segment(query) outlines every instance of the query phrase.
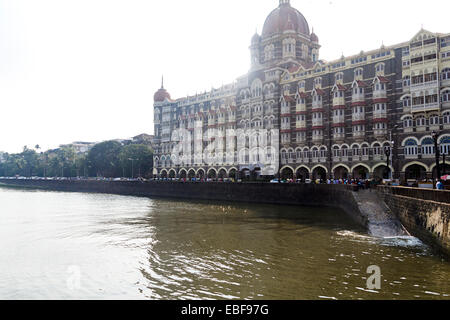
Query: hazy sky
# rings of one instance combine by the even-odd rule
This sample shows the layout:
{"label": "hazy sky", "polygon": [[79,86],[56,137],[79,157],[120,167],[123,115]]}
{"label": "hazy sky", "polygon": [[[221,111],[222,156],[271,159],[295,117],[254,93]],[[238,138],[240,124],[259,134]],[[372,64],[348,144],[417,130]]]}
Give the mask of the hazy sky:
{"label": "hazy sky", "polygon": [[[116,138],[127,138],[142,133],[153,133],[153,94],[160,86],[161,75],[164,74],[165,86],[174,98],[207,90],[231,82],[248,71],[250,60],[248,46],[256,29],[260,33],[266,16],[278,5],[278,0],[173,0],[169,1],[141,0],[0,0],[0,151],[19,152],[25,145],[32,146],[39,144],[45,149],[74,141],[98,141]],[[440,0],[416,1],[386,0],[371,1],[351,0],[291,0],[291,4],[302,12],[320,39],[322,59],[331,60],[339,58],[341,54],[350,55],[380,47],[383,41],[387,45],[408,41],[420,30],[422,23],[425,29],[435,32],[450,32],[450,1]]]}

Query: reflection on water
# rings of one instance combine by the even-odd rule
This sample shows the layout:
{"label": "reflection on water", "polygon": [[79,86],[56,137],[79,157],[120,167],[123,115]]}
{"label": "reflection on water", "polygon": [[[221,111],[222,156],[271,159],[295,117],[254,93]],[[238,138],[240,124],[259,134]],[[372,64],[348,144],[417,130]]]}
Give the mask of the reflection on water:
{"label": "reflection on water", "polygon": [[[450,263],[444,262],[417,239],[409,237],[381,239],[370,237],[340,210],[281,206],[200,203],[116,196],[0,189],[0,298],[7,299],[290,299],[450,299]],[[383,276],[381,290],[374,291],[366,289],[367,268],[372,265],[380,266]]]}

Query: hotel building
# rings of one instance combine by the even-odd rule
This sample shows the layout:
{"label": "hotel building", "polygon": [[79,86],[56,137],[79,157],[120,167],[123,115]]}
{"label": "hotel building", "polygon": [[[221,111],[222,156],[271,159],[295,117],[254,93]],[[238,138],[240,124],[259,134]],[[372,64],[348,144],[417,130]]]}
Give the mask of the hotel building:
{"label": "hotel building", "polygon": [[[212,178],[274,176],[280,173],[284,178],[293,177],[301,179],[334,178],[386,178],[392,175],[401,179],[424,179],[436,176],[435,149],[432,132],[439,132],[439,146],[441,155],[450,153],[450,34],[433,33],[422,29],[406,42],[391,46],[385,46],[328,62],[321,60],[319,38],[310,28],[305,17],[286,0],[279,0],[279,6],[270,13],[265,22],[261,35],[255,34],[251,39],[250,49],[251,65],[249,72],[232,83],[206,93],[173,100],[163,85],[154,96],[155,167],[154,174],[159,177],[208,177]],[[182,139],[174,132],[181,129],[188,136],[189,152],[174,152]],[[261,135],[272,140],[264,150],[259,146]],[[450,167],[441,165],[441,173],[450,173]],[[280,166],[274,170],[269,164]],[[205,161],[205,155],[212,158]]]}

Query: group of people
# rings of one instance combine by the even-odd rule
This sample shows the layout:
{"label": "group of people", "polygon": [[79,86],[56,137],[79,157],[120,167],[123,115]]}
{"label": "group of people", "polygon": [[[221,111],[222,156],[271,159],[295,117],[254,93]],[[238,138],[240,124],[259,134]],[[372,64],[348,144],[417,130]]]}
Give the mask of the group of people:
{"label": "group of people", "polygon": [[381,180],[378,181],[374,179],[370,180],[366,179],[333,179],[335,180],[328,179],[326,184],[337,184],[348,185],[357,186],[361,189],[371,189],[377,186],[378,185],[382,184]]}

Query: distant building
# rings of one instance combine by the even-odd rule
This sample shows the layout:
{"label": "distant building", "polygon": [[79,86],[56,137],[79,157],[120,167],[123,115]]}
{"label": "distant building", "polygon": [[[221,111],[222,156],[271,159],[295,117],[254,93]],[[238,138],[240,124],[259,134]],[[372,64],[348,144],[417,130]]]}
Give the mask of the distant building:
{"label": "distant building", "polygon": [[0,163],[2,163],[6,161],[5,157],[5,153],[4,152],[0,152]]}
{"label": "distant building", "polygon": [[72,147],[74,148],[76,153],[79,154],[81,154],[86,153],[90,151],[90,149],[98,143],[96,142],[73,142],[72,144],[62,145],[60,145],[60,148],[65,147]]}
{"label": "distant building", "polygon": [[132,138],[133,144],[139,144],[146,145],[152,147],[153,147],[154,140],[154,136],[153,135],[149,135],[144,133],[145,134],[141,134]]}
{"label": "distant building", "polygon": [[[282,177],[313,178],[386,178],[393,172],[394,177],[405,179],[422,179],[436,176],[435,149],[432,132],[439,132],[440,154],[450,155],[450,33],[435,33],[422,29],[405,42],[390,46],[386,46],[327,62],[319,59],[319,37],[311,30],[305,17],[286,0],[280,0],[279,4],[266,19],[261,35],[256,34],[252,37],[250,46],[251,70],[235,82],[203,94],[173,100],[163,84],[154,96],[155,153],[154,160],[157,175],[163,177],[214,177],[264,175],[264,169],[276,159]],[[275,131],[278,136],[279,143],[261,146],[259,141],[273,139]],[[246,132],[260,130],[253,137]],[[240,135],[243,139],[240,147]]]}

